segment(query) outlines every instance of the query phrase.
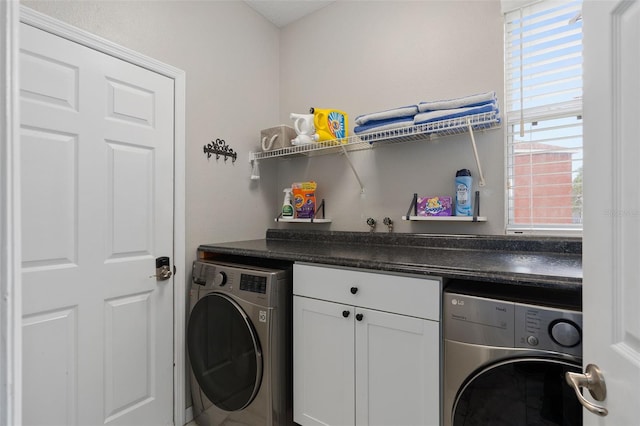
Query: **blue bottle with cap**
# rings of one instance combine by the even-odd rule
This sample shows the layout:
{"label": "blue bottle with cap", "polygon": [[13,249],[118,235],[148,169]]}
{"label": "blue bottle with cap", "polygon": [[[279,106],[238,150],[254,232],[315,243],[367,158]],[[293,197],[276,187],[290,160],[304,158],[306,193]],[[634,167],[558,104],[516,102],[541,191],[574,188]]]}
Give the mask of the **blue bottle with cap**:
{"label": "blue bottle with cap", "polygon": [[473,181],[470,170],[466,169],[461,169],[456,172],[455,183],[455,216],[473,216],[472,201],[472,187]]}

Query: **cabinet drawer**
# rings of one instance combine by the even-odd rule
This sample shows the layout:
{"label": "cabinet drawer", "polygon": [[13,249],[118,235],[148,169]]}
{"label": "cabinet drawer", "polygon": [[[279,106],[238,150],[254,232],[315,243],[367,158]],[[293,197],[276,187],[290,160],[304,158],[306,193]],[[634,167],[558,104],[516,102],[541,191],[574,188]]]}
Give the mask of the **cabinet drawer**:
{"label": "cabinet drawer", "polygon": [[362,307],[439,321],[440,317],[440,280],[433,279],[341,268],[295,263],[294,271],[293,294]]}

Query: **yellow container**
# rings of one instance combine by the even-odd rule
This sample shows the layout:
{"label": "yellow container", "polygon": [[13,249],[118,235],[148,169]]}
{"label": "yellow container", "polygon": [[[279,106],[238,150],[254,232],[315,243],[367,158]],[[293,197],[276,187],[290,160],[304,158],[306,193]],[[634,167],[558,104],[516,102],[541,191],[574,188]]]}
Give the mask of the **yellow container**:
{"label": "yellow container", "polygon": [[341,140],[344,144],[348,135],[348,116],[345,112],[333,109],[327,109],[311,108],[310,113],[314,114],[314,125],[320,141],[337,140]]}

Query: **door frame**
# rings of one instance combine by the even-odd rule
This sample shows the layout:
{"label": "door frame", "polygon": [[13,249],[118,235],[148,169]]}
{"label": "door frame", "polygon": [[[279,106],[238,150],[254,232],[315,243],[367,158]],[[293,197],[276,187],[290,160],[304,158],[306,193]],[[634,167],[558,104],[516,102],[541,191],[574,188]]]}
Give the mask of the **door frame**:
{"label": "door frame", "polygon": [[22,424],[21,342],[22,320],[21,277],[20,198],[19,139],[18,54],[19,0],[0,1],[0,20],[4,35],[0,44],[0,276],[0,425],[5,426]]}
{"label": "door frame", "polygon": [[[18,64],[19,26],[21,22],[170,78],[174,81],[174,186],[173,190],[174,220],[173,262],[177,273],[173,275],[173,312],[174,318],[173,337],[174,376],[173,384],[174,400],[173,413],[174,425],[185,425],[186,396],[186,355],[185,344],[186,300],[185,285],[187,272],[186,263],[185,203],[186,177],[185,173],[186,133],[185,103],[186,99],[186,75],[184,71],[158,61],[63,22],[23,6],[16,0],[0,3],[0,20],[5,26],[5,43],[0,46],[0,75],[3,85],[0,89],[2,97],[0,124],[3,130],[0,136],[2,159],[1,175],[3,184],[0,188],[0,213],[2,217],[2,246],[0,261],[2,266],[1,290],[3,295],[1,315],[10,314],[9,322],[2,320],[2,359],[0,363],[2,382],[0,405],[1,410],[0,425],[21,424],[22,391],[21,384],[21,301],[20,284],[21,264],[19,163],[19,123]],[[4,372],[10,379],[5,386]],[[5,237],[5,230],[12,232]]]}

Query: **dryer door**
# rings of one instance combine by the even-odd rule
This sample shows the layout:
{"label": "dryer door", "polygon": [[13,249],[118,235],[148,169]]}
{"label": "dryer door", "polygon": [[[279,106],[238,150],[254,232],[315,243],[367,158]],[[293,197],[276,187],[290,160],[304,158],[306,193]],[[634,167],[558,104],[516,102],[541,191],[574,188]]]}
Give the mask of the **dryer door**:
{"label": "dryer door", "polygon": [[221,409],[227,411],[241,410],[251,403],[259,389],[262,378],[262,354],[258,338],[250,320],[240,306],[232,299],[220,293],[210,293],[198,301],[192,309],[187,330],[187,347],[194,375],[202,391],[211,402]]}
{"label": "dryer door", "polygon": [[474,425],[509,426],[535,425],[548,426],[582,426],[582,408],[573,391],[565,382],[565,371],[581,372],[581,366],[559,360],[536,358],[513,359],[492,365],[477,372],[469,379],[458,393],[453,411],[453,426]]}

